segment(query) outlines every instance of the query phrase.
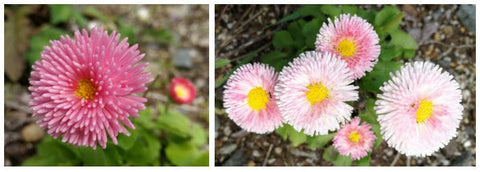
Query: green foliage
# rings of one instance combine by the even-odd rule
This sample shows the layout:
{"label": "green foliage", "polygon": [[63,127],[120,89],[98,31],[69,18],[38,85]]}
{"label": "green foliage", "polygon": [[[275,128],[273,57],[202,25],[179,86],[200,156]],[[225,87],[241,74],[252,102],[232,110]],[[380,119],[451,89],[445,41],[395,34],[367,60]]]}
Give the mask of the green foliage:
{"label": "green foliage", "polygon": [[[27,166],[60,166],[69,165],[102,166],[125,165],[141,166],[154,165],[173,165],[186,166],[190,165],[203,166],[208,166],[208,151],[206,147],[208,135],[201,125],[191,122],[187,117],[172,109],[165,113],[165,108],[159,105],[159,115],[158,119],[154,119],[149,108],[143,111],[139,112],[140,117],[132,120],[136,128],[135,130],[129,130],[130,136],[121,134],[117,137],[118,141],[118,145],[114,145],[111,140],[108,141],[106,149],[99,148],[95,149],[84,147],[77,147],[60,141],[60,139],[54,139],[47,135],[37,148],[37,154],[31,158],[26,160],[22,165]],[[172,124],[166,124],[167,119]],[[162,151],[166,152],[163,158]]]}
{"label": "green foliage", "polygon": [[220,68],[227,65],[231,63],[231,61],[227,59],[218,59],[220,60],[216,60],[215,63],[215,69]]}
{"label": "green foliage", "polygon": [[326,135],[308,136],[307,140],[308,146],[311,150],[312,149],[322,148],[333,139],[334,135],[334,133],[331,133]]}
{"label": "green foliage", "polygon": [[49,40],[59,40],[61,35],[67,35],[67,32],[63,30],[54,27],[46,26],[37,34],[33,36],[30,40],[30,49],[25,53],[25,57],[29,65],[34,65],[35,61],[40,59],[40,54],[43,50],[45,46],[50,46],[49,42],[51,41]]}
{"label": "green foliage", "polygon": [[81,26],[84,27],[87,23],[81,12],[77,10],[71,5],[49,5],[50,11],[50,19],[52,24],[55,24],[67,22],[70,20],[74,21]]}
{"label": "green foliage", "polygon": [[348,166],[352,164],[353,160],[348,156],[344,156],[339,154],[335,147],[333,145],[329,145],[324,151],[322,157],[325,161],[332,162],[336,166]]}
{"label": "green foliage", "polygon": [[367,73],[366,76],[362,77],[360,80],[360,89],[365,91],[367,92],[371,92],[376,94],[380,93],[380,89],[379,89],[383,84],[386,81],[390,79],[390,72],[394,72],[399,69],[403,63],[402,62],[394,61],[387,61],[379,60],[375,66],[374,66],[372,71]]}
{"label": "green foliage", "polygon": [[295,147],[307,141],[307,135],[304,134],[304,133],[297,131],[291,126],[287,124],[283,124],[285,125],[281,127],[276,130],[275,132],[281,136],[285,141],[288,137],[292,144],[292,146],[296,146]]}

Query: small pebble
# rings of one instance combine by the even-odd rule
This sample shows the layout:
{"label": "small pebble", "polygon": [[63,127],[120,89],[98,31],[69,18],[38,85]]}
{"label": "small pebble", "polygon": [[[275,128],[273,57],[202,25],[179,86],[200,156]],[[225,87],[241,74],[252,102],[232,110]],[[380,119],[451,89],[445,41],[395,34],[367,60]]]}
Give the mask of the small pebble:
{"label": "small pebble", "polygon": [[44,137],[45,133],[43,129],[37,124],[36,123],[32,123],[26,126],[22,129],[22,136],[25,141],[30,142],[35,142],[40,140]]}
{"label": "small pebble", "polygon": [[221,148],[220,147],[219,153],[222,154],[231,154],[237,147],[237,145],[235,144],[230,144],[225,146]]}

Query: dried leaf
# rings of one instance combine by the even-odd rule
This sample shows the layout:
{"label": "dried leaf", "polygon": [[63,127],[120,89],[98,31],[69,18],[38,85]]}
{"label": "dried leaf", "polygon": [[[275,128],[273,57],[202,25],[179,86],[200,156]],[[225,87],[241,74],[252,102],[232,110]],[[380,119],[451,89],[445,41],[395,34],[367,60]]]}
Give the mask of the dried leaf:
{"label": "dried leaf", "polygon": [[22,75],[25,68],[25,61],[22,56],[24,51],[28,48],[28,34],[29,22],[26,16],[28,13],[28,8],[23,6],[17,8],[11,9],[9,8],[5,9],[5,14],[7,18],[5,25],[5,55],[5,72],[10,80],[14,82],[18,81]]}

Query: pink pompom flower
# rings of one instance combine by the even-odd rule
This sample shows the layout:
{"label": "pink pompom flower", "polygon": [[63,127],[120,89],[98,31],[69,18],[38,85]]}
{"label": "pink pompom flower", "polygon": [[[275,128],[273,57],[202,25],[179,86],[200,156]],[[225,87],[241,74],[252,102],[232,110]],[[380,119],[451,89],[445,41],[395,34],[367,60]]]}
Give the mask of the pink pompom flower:
{"label": "pink pompom flower", "polygon": [[95,149],[98,143],[102,148],[106,148],[107,138],[107,132],[114,144],[118,144],[116,138],[119,133],[129,134],[124,125],[130,128],[135,128],[128,117],[138,117],[138,111],[145,109],[144,103],[148,100],[135,94],[147,91],[145,84],[152,81],[149,73],[143,71],[148,63],[137,63],[145,56],[137,50],[138,45],[129,46],[126,38],[119,43],[120,34],[113,33],[109,35],[103,28],[93,28],[89,35],[86,30],[76,31],[73,39],[67,36],[61,36],[60,40],[54,40],[42,51],[40,60],[36,61],[32,68],[31,76],[29,80],[30,84],[31,98],[30,106],[33,111],[33,116],[39,117],[38,122],[42,128],[47,129],[49,134],[56,138],[63,136],[62,141],[79,146],[91,147]]}
{"label": "pink pompom flower", "polygon": [[315,43],[317,52],[331,52],[347,62],[348,67],[353,74],[353,79],[358,79],[365,75],[365,73],[371,71],[377,62],[380,52],[379,39],[371,24],[365,20],[355,15],[351,16],[348,14],[343,14],[338,17],[340,18],[335,18],[333,22],[329,18],[328,23],[323,24],[320,30]]}
{"label": "pink pompom flower", "polygon": [[182,77],[176,77],[172,79],[171,84],[169,91],[170,91],[170,95],[174,101],[180,104],[188,104],[192,103],[196,95],[196,93],[194,85],[188,80]]}
{"label": "pink pompom flower", "polygon": [[258,63],[246,64],[237,69],[230,77],[225,87],[224,96],[224,106],[229,117],[238,125],[247,131],[261,134],[271,132],[282,125],[283,119],[278,109],[274,95],[274,87],[277,82],[278,77],[273,68],[267,65]]}
{"label": "pink pompom flower", "polygon": [[380,89],[384,93],[378,95],[378,99],[374,108],[379,115],[378,120],[381,126],[381,131],[385,140],[389,146],[393,147],[398,151],[409,156],[421,156],[430,155],[434,152],[443,147],[457,134],[456,130],[460,123],[463,107],[460,103],[461,97],[459,85],[448,72],[443,72],[439,66],[429,62],[416,62],[405,64],[399,71],[391,75],[392,79],[386,82]]}
{"label": "pink pompom flower", "polygon": [[346,156],[350,156],[353,160],[357,160],[367,155],[369,151],[371,151],[376,138],[375,134],[370,130],[371,126],[368,123],[364,122],[360,125],[360,118],[356,117],[351,120],[349,124],[345,124],[338,130],[333,139],[333,146],[338,150],[340,154]]}
{"label": "pink pompom flower", "polygon": [[331,131],[338,129],[341,125],[338,123],[343,123],[350,118],[353,108],[345,102],[348,101],[354,101],[358,99],[358,87],[353,85],[352,73],[348,70],[346,62],[329,53],[319,53],[314,51],[310,51],[302,54],[287,66],[284,67],[279,76],[279,82],[276,87],[275,95],[277,98],[277,103],[281,113],[287,123],[291,125],[298,131],[304,129],[303,132],[309,135],[324,135]]}

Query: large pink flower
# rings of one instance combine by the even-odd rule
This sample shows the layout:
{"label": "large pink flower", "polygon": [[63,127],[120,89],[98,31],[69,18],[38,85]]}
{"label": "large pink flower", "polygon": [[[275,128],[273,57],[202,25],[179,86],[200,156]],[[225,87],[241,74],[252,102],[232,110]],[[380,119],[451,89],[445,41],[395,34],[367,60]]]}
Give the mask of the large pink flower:
{"label": "large pink flower", "polygon": [[224,96],[224,106],[229,117],[238,125],[242,128],[248,131],[262,134],[263,133],[271,132],[282,125],[283,120],[278,109],[274,95],[274,87],[277,82],[278,75],[275,72],[273,68],[267,65],[258,63],[248,64],[242,66],[231,75],[225,87]]}
{"label": "large pink flower", "polygon": [[354,79],[358,79],[365,75],[365,73],[372,70],[378,59],[380,52],[379,39],[371,24],[365,20],[355,15],[351,16],[348,14],[342,14],[339,18],[335,18],[333,23],[330,19],[328,23],[323,24],[317,37],[316,43],[316,51],[321,52],[330,52],[335,54],[347,62],[348,67],[353,74]]}
{"label": "large pink flower", "polygon": [[341,123],[349,120],[353,109],[346,101],[354,101],[358,99],[358,93],[355,89],[359,87],[352,85],[353,80],[345,62],[331,53],[319,53],[314,51],[310,51],[302,54],[287,66],[284,67],[279,76],[279,82],[276,87],[275,95],[277,98],[277,103],[281,113],[287,123],[291,125],[298,131],[303,130],[304,133],[310,135],[324,135],[331,131],[338,129]]}
{"label": "large pink flower", "polygon": [[71,143],[77,146],[88,146],[96,148],[97,143],[106,149],[107,133],[116,145],[118,132],[130,135],[123,125],[131,128],[135,128],[128,118],[129,116],[138,117],[138,111],[145,109],[144,103],[148,100],[134,94],[146,91],[145,83],[152,81],[149,73],[143,71],[148,63],[137,63],[145,56],[137,50],[137,45],[129,46],[125,38],[119,43],[120,34],[114,32],[110,35],[101,28],[92,28],[90,36],[86,30],[76,31],[73,39],[67,36],[61,36],[60,40],[54,40],[50,42],[50,46],[45,48],[41,55],[41,59],[33,65],[30,80],[31,101],[30,105],[33,110],[33,116],[40,117],[37,122],[55,138],[63,136],[62,141]]}
{"label": "large pink flower", "polygon": [[371,126],[368,123],[364,122],[360,125],[360,120],[358,117],[354,117],[349,124],[344,124],[341,129],[339,129],[333,139],[333,146],[338,150],[341,155],[348,156],[350,155],[352,159],[356,160],[361,158],[367,155],[369,151],[371,151],[376,138],[375,134],[370,130]]}
{"label": "large pink flower", "polygon": [[456,135],[456,130],[460,123],[463,107],[460,103],[461,101],[461,96],[458,84],[448,72],[443,72],[439,66],[429,62],[416,62],[412,63],[408,63],[393,75],[391,80],[387,82],[380,88],[383,93],[378,95],[379,100],[376,101],[375,111],[379,114],[378,120],[380,124],[383,137],[387,142],[389,146],[393,147],[400,152],[408,155],[421,156],[430,155],[434,152],[443,147]]}

